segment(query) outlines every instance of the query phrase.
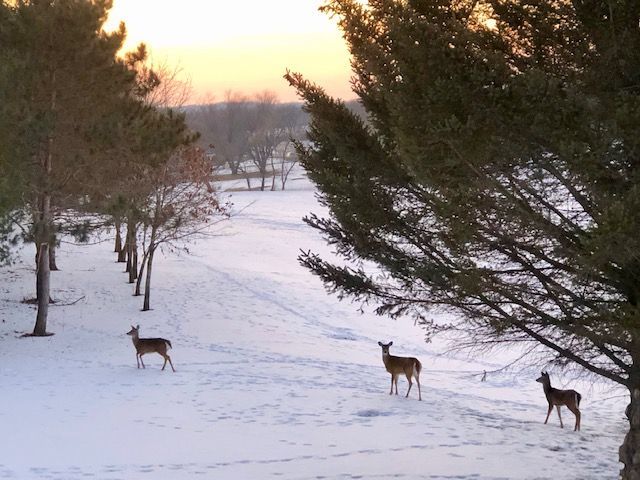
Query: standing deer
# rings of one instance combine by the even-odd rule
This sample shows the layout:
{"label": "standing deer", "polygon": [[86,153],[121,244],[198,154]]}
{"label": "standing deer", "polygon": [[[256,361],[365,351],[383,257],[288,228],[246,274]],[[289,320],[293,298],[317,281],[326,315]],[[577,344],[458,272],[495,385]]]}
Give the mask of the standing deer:
{"label": "standing deer", "polygon": [[393,392],[393,387],[395,382],[395,386],[396,396],[398,393],[398,388],[397,384],[399,375],[404,373],[409,383],[409,387],[405,398],[408,398],[412,385],[412,376],[415,376],[419,391],[419,400],[421,400],[421,391],[419,377],[422,366],[420,362],[417,358],[409,357],[403,357],[393,356],[389,354],[389,349],[394,343],[390,342],[386,345],[379,341],[378,344],[382,349],[382,358],[386,369],[391,375],[391,385],[390,396]]}
{"label": "standing deer", "polygon": [[142,364],[142,368],[146,368],[142,360],[142,355],[149,353],[157,353],[164,357],[163,371],[168,361],[174,373],[175,371],[171,359],[167,353],[167,347],[172,348],[170,341],[162,338],[139,338],[139,325],[135,327],[131,326],[131,330],[126,334],[132,336],[132,341],[136,350],[136,355],[137,367],[140,368],[140,364]]}
{"label": "standing deer", "polygon": [[546,424],[554,405],[557,407],[557,410],[560,421],[561,428],[563,428],[562,417],[561,419],[560,407],[565,404],[569,410],[574,413],[576,420],[574,431],[579,431],[580,429],[581,414],[579,409],[579,405],[581,400],[581,394],[574,390],[561,390],[551,387],[549,374],[545,372],[541,372],[541,376],[535,381],[542,383],[545,395],[549,406],[547,415],[544,424]]}

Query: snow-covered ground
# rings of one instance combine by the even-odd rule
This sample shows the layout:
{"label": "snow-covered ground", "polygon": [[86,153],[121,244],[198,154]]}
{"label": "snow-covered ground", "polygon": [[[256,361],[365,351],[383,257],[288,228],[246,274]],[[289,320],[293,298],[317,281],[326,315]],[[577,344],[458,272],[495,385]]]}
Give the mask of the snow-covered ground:
{"label": "snow-covered ground", "polygon": [[[151,312],[140,312],[141,298],[133,298],[120,264],[114,263],[111,241],[91,246],[62,245],[58,260],[62,271],[52,273],[53,295],[60,302],[74,305],[50,307],[49,338],[18,338],[33,328],[35,310],[20,300],[33,296],[32,245],[23,252],[23,262],[0,270],[0,478],[29,479],[272,479],[615,479],[618,471],[617,451],[626,430],[624,393],[606,384],[591,386],[571,383],[583,393],[581,432],[573,432],[574,417],[564,408],[565,430],[560,430],[556,413],[543,425],[547,409],[541,385],[534,381],[536,372],[493,374],[483,383],[476,374],[502,366],[502,357],[473,359],[438,356],[442,344],[423,342],[423,333],[411,320],[395,321],[357,312],[357,306],[326,294],[321,283],[295,261],[300,249],[329,252],[317,234],[300,220],[309,211],[321,211],[306,180],[291,180],[285,192],[240,192],[233,195],[235,206],[249,206],[226,224],[225,235],[197,241],[189,255],[168,254],[156,260]],[[401,396],[388,396],[390,378],[383,366],[377,340],[393,340],[392,354],[417,356],[423,362],[421,403],[415,388],[405,400],[406,380],[400,379]],[[161,336],[172,340],[171,356],[178,372],[161,371],[161,356],[145,355],[146,370],[136,368],[134,348],[126,333],[132,325],[141,324],[141,336]],[[552,381],[562,388],[557,372],[552,372]]]}

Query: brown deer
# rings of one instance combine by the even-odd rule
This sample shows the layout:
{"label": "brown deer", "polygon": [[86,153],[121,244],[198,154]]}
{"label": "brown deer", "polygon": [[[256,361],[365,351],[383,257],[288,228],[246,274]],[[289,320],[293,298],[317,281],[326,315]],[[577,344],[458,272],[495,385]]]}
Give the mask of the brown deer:
{"label": "brown deer", "polygon": [[560,421],[561,429],[563,426],[560,410],[561,406],[566,405],[569,410],[574,413],[576,420],[574,431],[579,431],[580,429],[581,414],[579,409],[579,405],[581,400],[581,394],[574,390],[561,390],[551,387],[549,374],[545,372],[541,372],[541,376],[535,381],[542,383],[545,395],[547,399],[549,408],[544,424],[546,425],[554,405],[557,407],[557,410]]}
{"label": "brown deer", "polygon": [[393,387],[395,383],[395,393],[398,394],[398,388],[397,384],[399,375],[404,373],[409,383],[409,387],[405,398],[408,398],[412,385],[412,376],[415,377],[419,391],[419,400],[421,400],[421,391],[419,377],[422,367],[421,363],[417,358],[409,357],[401,357],[390,355],[389,349],[394,343],[390,342],[386,345],[379,341],[378,344],[382,349],[382,358],[386,369],[391,375],[391,385],[390,396],[393,392]]}
{"label": "brown deer", "polygon": [[167,353],[167,347],[172,348],[171,341],[161,338],[139,338],[139,325],[135,327],[131,326],[131,330],[126,334],[132,336],[132,341],[136,350],[136,355],[137,367],[140,368],[140,364],[142,364],[142,368],[146,368],[142,359],[142,355],[149,353],[157,353],[164,357],[164,363],[162,369],[163,371],[168,361],[174,373],[175,371],[171,359]]}

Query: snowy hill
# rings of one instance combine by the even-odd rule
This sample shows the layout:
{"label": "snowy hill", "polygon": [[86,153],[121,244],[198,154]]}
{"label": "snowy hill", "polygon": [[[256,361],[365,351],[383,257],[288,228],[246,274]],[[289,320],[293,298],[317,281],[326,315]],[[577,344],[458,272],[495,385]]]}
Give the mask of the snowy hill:
{"label": "snowy hill", "polygon": [[[53,296],[62,303],[78,303],[50,308],[49,330],[57,334],[46,339],[19,338],[20,333],[32,330],[36,312],[20,300],[33,296],[32,245],[23,251],[23,262],[0,270],[0,383],[3,389],[0,404],[0,478],[25,479],[270,479],[452,479],[615,479],[620,468],[616,454],[628,426],[623,414],[627,399],[610,385],[570,384],[583,394],[582,432],[573,432],[574,415],[563,409],[564,431],[554,411],[548,425],[543,425],[547,405],[534,374],[497,373],[481,383],[476,373],[502,367],[502,357],[475,359],[442,357],[443,344],[423,342],[423,332],[409,320],[395,321],[357,312],[357,306],[327,295],[319,281],[295,261],[300,249],[329,252],[317,234],[300,220],[309,211],[321,211],[306,180],[297,180],[284,192],[238,192],[232,198],[238,208],[248,206],[228,223],[222,235],[198,241],[189,255],[167,254],[156,262],[151,312],[140,312],[141,298],[134,298],[108,241],[90,246],[62,245],[57,259],[62,271],[52,274]],[[418,402],[416,386],[405,400],[406,379],[400,378],[400,396],[388,396],[390,378],[382,363],[378,340],[395,341],[390,353],[418,357],[422,362],[422,402]],[[169,338],[174,345],[169,353],[178,372],[160,371],[161,356],[145,355],[146,370],[136,368],[134,347],[126,333],[132,325],[140,324],[142,336]],[[551,372],[554,386],[564,387],[557,372]]]}

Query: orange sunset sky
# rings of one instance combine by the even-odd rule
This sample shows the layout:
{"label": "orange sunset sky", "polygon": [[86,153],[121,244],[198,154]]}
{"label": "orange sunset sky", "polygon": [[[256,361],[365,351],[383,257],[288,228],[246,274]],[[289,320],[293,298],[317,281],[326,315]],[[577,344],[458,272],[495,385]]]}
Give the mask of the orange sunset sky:
{"label": "orange sunset sky", "polygon": [[304,74],[306,78],[320,84],[332,95],[346,99],[354,98],[349,86],[349,58],[347,49],[335,21],[317,10],[323,0],[115,0],[106,28],[111,31],[121,20],[126,23],[128,34],[125,49],[131,49],[141,42],[147,43],[154,60],[180,66],[191,81],[193,88],[191,103],[223,100],[225,90],[235,90],[249,95],[266,89],[275,91],[281,101],[297,100],[296,94],[282,78],[287,68]]}

